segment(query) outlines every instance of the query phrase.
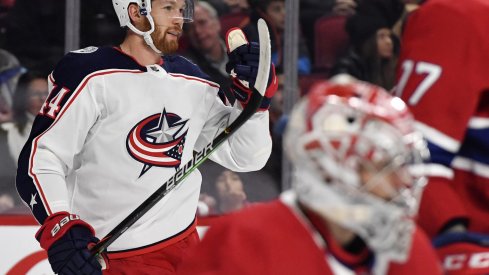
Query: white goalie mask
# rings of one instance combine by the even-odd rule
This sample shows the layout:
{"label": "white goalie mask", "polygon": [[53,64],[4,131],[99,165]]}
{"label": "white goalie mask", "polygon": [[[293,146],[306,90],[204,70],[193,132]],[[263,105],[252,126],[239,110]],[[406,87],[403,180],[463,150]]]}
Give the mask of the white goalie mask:
{"label": "white goalie mask", "polygon": [[[117,15],[121,27],[127,27],[137,34],[143,36],[146,43],[149,46],[156,52],[161,54],[161,51],[156,48],[152,39],[151,36],[155,29],[155,20],[151,14],[152,6],[160,6],[165,10],[165,15],[169,18],[180,19],[185,23],[193,22],[194,5],[193,0],[112,0],[114,9]],[[139,6],[140,14],[147,17],[151,27],[149,31],[142,31],[136,28],[131,22],[128,12],[128,8],[130,3],[134,3]],[[158,5],[152,4],[156,1],[159,1]]]}
{"label": "white goalie mask", "polygon": [[339,75],[327,81],[315,85],[306,97],[299,102],[292,112],[284,139],[285,149],[295,168],[293,186],[300,202],[328,219],[354,232],[363,239],[374,252],[386,256],[390,260],[405,261],[409,251],[414,224],[412,218],[417,212],[420,196],[426,181],[422,176],[422,163],[428,156],[428,151],[421,134],[415,130],[413,117],[402,100],[389,94],[381,88],[355,79],[347,75]]}

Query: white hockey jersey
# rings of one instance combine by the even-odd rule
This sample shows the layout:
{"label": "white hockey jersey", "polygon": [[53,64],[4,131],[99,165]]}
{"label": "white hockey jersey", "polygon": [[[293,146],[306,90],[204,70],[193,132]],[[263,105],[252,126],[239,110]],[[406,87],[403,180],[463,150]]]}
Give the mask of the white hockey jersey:
{"label": "white hockey jersey", "polygon": [[[102,238],[170,177],[175,173],[176,169],[191,159],[194,151],[201,150],[227,125],[239,115],[239,109],[224,105],[218,95],[219,85],[209,81],[197,66],[180,56],[165,56],[160,64],[143,66],[117,48],[99,48],[92,47],[66,54],[49,77],[51,92],[35,121],[30,137],[20,156],[16,183],[20,194],[40,223],[50,214],[60,211],[75,213],[94,227],[97,237]],[[184,236],[195,227],[195,215],[202,175],[196,170],[132,226],[109,247],[108,251],[123,253],[131,250],[158,246]],[[232,170],[239,171],[257,170],[264,166],[271,152],[268,112],[258,112],[217,150],[211,155],[211,159]]]}

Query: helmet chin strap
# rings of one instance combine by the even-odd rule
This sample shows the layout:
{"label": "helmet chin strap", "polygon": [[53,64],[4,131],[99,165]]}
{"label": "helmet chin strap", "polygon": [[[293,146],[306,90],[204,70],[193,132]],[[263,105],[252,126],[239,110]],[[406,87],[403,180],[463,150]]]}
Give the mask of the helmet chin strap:
{"label": "helmet chin strap", "polygon": [[152,39],[151,36],[155,29],[155,25],[152,16],[148,13],[146,16],[148,19],[150,23],[151,28],[149,31],[143,32],[137,29],[133,24],[129,22],[127,25],[133,32],[137,34],[142,36],[146,44],[154,51],[159,54],[162,54],[162,52],[156,48]]}

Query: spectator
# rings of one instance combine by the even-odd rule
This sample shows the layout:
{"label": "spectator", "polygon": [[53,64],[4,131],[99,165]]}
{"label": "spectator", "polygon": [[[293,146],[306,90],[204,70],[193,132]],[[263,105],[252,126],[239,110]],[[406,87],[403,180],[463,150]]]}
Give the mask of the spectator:
{"label": "spectator", "polygon": [[247,0],[208,0],[210,1],[206,1],[213,6],[216,10],[217,11],[219,16],[220,16],[231,13],[235,13],[244,12],[248,11],[249,7]]}
{"label": "spectator", "polygon": [[0,123],[12,120],[12,105],[13,97],[17,84],[19,78],[26,70],[19,63],[18,59],[12,54],[6,50],[0,49]]}
{"label": "spectator", "polygon": [[207,231],[202,241],[183,263],[180,271],[180,275],[219,274],[305,274],[309,275],[356,274],[393,274],[397,275],[418,274],[428,275],[442,274],[434,251],[423,231],[418,228],[413,220],[416,213],[418,200],[425,182],[423,178],[412,173],[411,165],[420,165],[427,150],[420,133],[414,131],[414,120],[403,102],[391,96],[384,89],[362,82],[358,82],[344,75],[316,86],[294,109],[285,136],[285,147],[296,170],[292,189],[283,193],[279,200],[250,207],[232,215],[212,225]]}
{"label": "spectator", "polygon": [[[0,124],[4,124],[12,120],[12,104],[19,77],[25,72],[25,70],[14,55],[5,50],[0,49]],[[0,193],[5,189],[8,194],[14,194],[15,192],[14,188],[15,176],[15,164],[12,158],[9,157],[9,150],[7,138],[7,132],[2,130],[0,126]]]}
{"label": "spectator", "polygon": [[316,33],[315,32],[315,25],[317,20],[322,17],[327,16],[350,14],[354,13],[356,5],[356,1],[352,0],[300,0],[300,14],[299,18],[302,32],[305,38],[307,44],[307,48],[313,60],[315,59],[314,52],[314,46]]}
{"label": "spectator", "polygon": [[337,15],[350,16],[355,14],[356,13],[357,1],[355,0],[336,0],[334,5],[332,9],[333,14]]}
{"label": "spectator", "polygon": [[343,73],[347,73],[357,78],[380,86],[388,90],[393,89],[395,82],[395,69],[397,62],[399,51],[399,39],[393,33],[391,29],[393,25],[397,22],[404,8],[401,3],[394,0],[397,4],[390,6],[387,4],[383,5],[381,1],[375,2],[364,2],[360,5],[356,14],[347,19],[346,30],[349,36],[351,44],[351,48],[345,57],[340,58],[331,71],[331,75]]}
{"label": "spectator", "polygon": [[195,2],[194,21],[188,28],[188,37],[190,41],[190,45],[185,55],[194,62],[208,75],[221,86],[221,90],[225,92],[230,90],[231,82],[229,75],[226,71],[226,66],[228,59],[226,46],[223,40],[220,36],[221,27],[216,10],[208,3],[204,1]]}
{"label": "spectator", "polygon": [[[248,205],[247,195],[244,189],[243,182],[238,174],[229,170],[223,170],[219,175],[211,187],[210,194],[202,193],[199,201],[203,203],[207,206],[207,215],[219,215],[233,212],[241,209]],[[206,209],[205,205],[202,209],[202,211]]]}
{"label": "spectator", "polygon": [[7,193],[0,193],[0,214],[4,212],[14,208],[15,204],[15,201],[12,195]]}
{"label": "spectator", "polygon": [[[250,23],[244,27],[243,31],[244,31],[250,41],[258,41],[258,31],[256,26],[259,18],[265,19],[270,29],[271,42],[272,48],[272,61],[275,65],[278,72],[283,71],[283,48],[285,24],[285,0],[249,0],[250,6],[252,9],[250,17]],[[299,41],[299,49],[298,70],[299,74],[305,75],[306,74],[310,74],[311,70],[311,62],[304,38],[300,34]]]}
{"label": "spectator", "polygon": [[247,196],[244,189],[243,183],[241,179],[238,174],[232,171],[228,170],[224,170],[219,176],[216,181],[215,185],[217,208],[218,213],[229,213],[243,208],[248,204],[247,200]]}
{"label": "spectator", "polygon": [[230,10],[231,13],[236,12],[238,12],[249,9],[249,5],[247,0],[223,0],[228,6]]}
{"label": "spectator", "polygon": [[27,73],[22,76],[19,82],[13,101],[13,121],[9,123],[5,123],[1,125],[3,130],[7,131],[7,138],[11,157],[17,164],[18,157],[22,148],[26,142],[30,132],[34,118],[41,109],[48,94],[48,84],[46,78],[34,73]]}
{"label": "spectator", "polygon": [[[16,0],[14,5],[6,17],[5,48],[15,54],[26,68],[37,71],[44,75],[48,75],[56,63],[65,53],[65,17],[66,1],[52,0]],[[124,33],[119,27],[110,1],[90,0],[81,1],[81,11],[80,47],[103,45],[111,44],[122,40]]]}
{"label": "spectator", "polygon": [[[280,176],[280,170],[277,172],[278,176],[272,173],[271,168],[266,166],[271,165],[275,159],[273,149],[277,146],[274,142],[272,150],[272,155],[264,168],[259,171],[242,173],[238,173],[238,175],[244,185],[247,198],[247,201],[255,203],[269,201],[277,198],[280,193],[281,188],[279,176]],[[210,161],[206,161],[201,165],[199,169],[202,175],[202,180],[201,195],[200,199],[201,203],[205,203],[209,207],[203,207],[213,211],[215,210],[216,198],[215,184],[219,175],[223,172],[223,168],[214,162]],[[279,162],[274,164],[281,165],[281,160],[279,158]]]}

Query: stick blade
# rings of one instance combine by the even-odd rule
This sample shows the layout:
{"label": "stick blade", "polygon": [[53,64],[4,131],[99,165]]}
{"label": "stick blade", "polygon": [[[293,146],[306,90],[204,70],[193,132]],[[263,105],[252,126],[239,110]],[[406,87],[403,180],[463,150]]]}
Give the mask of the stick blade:
{"label": "stick blade", "polygon": [[258,72],[254,88],[263,96],[265,93],[267,87],[270,70],[271,56],[271,47],[270,36],[267,24],[264,20],[260,18],[257,25],[258,27],[260,50],[259,65]]}

